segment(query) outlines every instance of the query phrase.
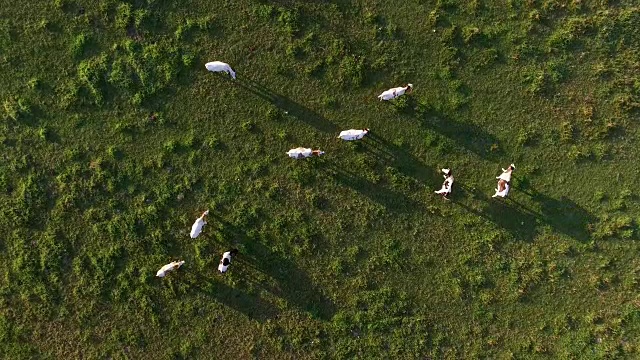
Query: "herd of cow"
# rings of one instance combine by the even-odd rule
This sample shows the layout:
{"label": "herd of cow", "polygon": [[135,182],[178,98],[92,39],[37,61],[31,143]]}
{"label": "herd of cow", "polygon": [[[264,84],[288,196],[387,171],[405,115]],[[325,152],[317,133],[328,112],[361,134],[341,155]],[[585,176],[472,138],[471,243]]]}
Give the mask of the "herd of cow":
{"label": "herd of cow", "polygon": [[[503,172],[497,177],[498,181],[495,193],[492,197],[506,197],[509,193],[511,174],[515,169],[515,165],[511,164],[507,169],[502,169]],[[437,194],[442,195],[443,199],[448,200],[452,190],[454,179],[451,169],[445,168],[442,169],[444,181],[440,190],[434,191]],[[310,148],[299,147],[290,150],[285,153],[290,157],[296,159],[302,159],[314,156],[320,156],[326,153],[318,149],[314,150]],[[393,88],[385,91],[378,96],[381,101],[386,100],[390,100],[411,92],[413,89],[413,84],[407,84],[406,86]],[[361,140],[371,131],[366,128],[364,129],[353,129],[342,131],[337,137],[343,140],[348,141]],[[236,73],[229,64],[218,61],[205,63],[206,69],[212,72],[224,72],[228,74],[235,80],[236,78]],[[223,253],[218,267],[219,273],[225,273],[230,265],[232,257],[238,253],[238,249],[232,249]],[[199,236],[203,228],[206,223],[205,218],[209,212],[207,209],[194,223],[190,233],[191,238],[195,239]],[[180,268],[184,263],[184,261],[174,261],[165,265],[157,272],[156,276],[160,277],[164,277],[167,272]]]}

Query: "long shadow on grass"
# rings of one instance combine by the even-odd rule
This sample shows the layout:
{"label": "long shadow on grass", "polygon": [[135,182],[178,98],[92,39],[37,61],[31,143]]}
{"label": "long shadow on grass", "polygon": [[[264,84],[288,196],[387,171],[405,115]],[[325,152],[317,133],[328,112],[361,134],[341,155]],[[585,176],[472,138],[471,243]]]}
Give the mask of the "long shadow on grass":
{"label": "long shadow on grass", "polygon": [[243,253],[239,255],[233,266],[249,266],[268,275],[277,281],[279,286],[274,288],[263,284],[264,289],[277,296],[284,298],[290,304],[318,319],[326,321],[331,319],[336,311],[335,306],[331,300],[315,287],[309,277],[290,260],[273,251],[256,238],[248,235],[246,231],[236,226],[215,214],[210,214],[221,226],[221,231],[225,237],[232,238],[237,242],[242,243],[244,247]]}
{"label": "long shadow on grass", "polygon": [[284,96],[275,93],[263,85],[250,79],[244,78],[237,78],[236,84],[269,102],[281,110],[296,118],[321,131],[329,133],[336,133],[337,129],[337,126],[312,110]]}
{"label": "long shadow on grass", "polygon": [[[466,186],[458,181],[454,185],[454,190],[451,197],[451,202],[469,212],[481,217],[512,234],[517,239],[529,242],[533,240],[538,233],[537,226],[538,216],[529,212],[525,212],[518,208],[511,205],[507,199],[495,199],[477,189]],[[462,200],[469,197],[482,201],[482,207],[477,209],[468,205]]]}
{"label": "long shadow on grass", "polygon": [[416,202],[400,192],[391,189],[379,183],[374,183],[360,176],[356,173],[338,166],[328,164],[327,169],[329,174],[340,184],[348,187],[382,206],[391,212],[406,213],[414,212],[421,208],[420,203]]}
{"label": "long shadow on grass", "polygon": [[[221,281],[213,281],[209,278],[202,276],[197,276],[197,280],[190,284],[202,293],[218,301],[235,310],[244,314],[250,319],[262,322],[275,317],[277,310],[273,305],[258,296],[236,288],[229,286]],[[217,271],[214,274],[219,275]]]}
{"label": "long shadow on grass", "polygon": [[[498,226],[510,232],[515,238],[527,241],[533,240],[538,233],[538,225],[549,225],[556,231],[571,237],[580,242],[589,241],[589,224],[595,221],[595,217],[586,210],[567,198],[555,199],[533,190],[526,191],[514,186],[511,191],[520,191],[531,196],[532,201],[539,203],[542,210],[537,211],[525,205],[512,196],[505,198],[492,198],[476,189],[467,187],[457,182],[458,193],[451,201],[470,212],[489,220]],[[484,205],[481,210],[474,209],[457,199],[466,197],[465,192],[474,198],[482,201]]]}
{"label": "long shadow on grass", "polygon": [[448,138],[456,144],[461,146],[484,159],[497,160],[502,154],[500,143],[496,137],[475,124],[459,122],[455,120],[443,113],[436,110],[431,110],[424,114],[418,117],[422,126],[429,128]]}
{"label": "long shadow on grass", "polygon": [[[530,196],[533,201],[539,203],[541,208],[540,218],[547,224],[551,226],[557,231],[573,238],[579,241],[588,241],[590,237],[589,229],[590,225],[596,221],[596,217],[588,211],[570,199],[563,196],[559,199],[552,198],[530,187],[527,189],[515,188],[516,191],[522,192]],[[516,200],[511,199],[512,203],[524,211],[534,212]]]}
{"label": "long shadow on grass", "polygon": [[404,174],[412,177],[424,184],[435,184],[441,182],[441,177],[433,170],[433,166],[427,166],[418,158],[412,154],[406,149],[390,142],[376,133],[370,132],[362,143],[363,145],[367,147],[371,153],[381,158]]}

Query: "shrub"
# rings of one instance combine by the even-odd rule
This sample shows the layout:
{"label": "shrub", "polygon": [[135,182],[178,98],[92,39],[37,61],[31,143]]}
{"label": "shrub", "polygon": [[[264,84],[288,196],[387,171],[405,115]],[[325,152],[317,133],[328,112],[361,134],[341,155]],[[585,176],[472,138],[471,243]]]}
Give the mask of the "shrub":
{"label": "shrub", "polygon": [[256,127],[256,123],[251,120],[249,120],[242,123],[242,129],[249,132],[253,131]]}
{"label": "shrub", "polygon": [[38,23],[36,27],[37,30],[47,30],[49,29],[51,24],[49,20],[45,19],[41,19]]}
{"label": "shrub", "polygon": [[346,47],[344,41],[341,39],[336,39],[332,41],[332,42],[329,48],[327,57],[326,58],[327,64],[333,64],[339,60],[345,55],[346,51]]}
{"label": "shrub", "polygon": [[300,29],[298,9],[292,9],[278,8],[279,15],[278,16],[278,21],[288,35],[293,36],[297,35]]}
{"label": "shrub", "polygon": [[547,67],[545,72],[549,77],[551,81],[555,84],[559,83],[567,78],[568,74],[568,68],[562,58],[560,59],[555,59],[551,61],[546,64]]}
{"label": "shrub", "polygon": [[182,64],[186,67],[191,67],[193,64],[195,60],[195,58],[193,55],[189,54],[186,54],[182,55]]}
{"label": "shrub", "polygon": [[605,159],[609,157],[610,152],[610,148],[611,147],[606,144],[602,143],[597,143],[592,146],[592,152],[596,159],[600,161]]}
{"label": "shrub", "polygon": [[197,20],[196,23],[197,27],[202,31],[207,31],[212,29],[213,27],[214,22],[215,18],[212,16],[206,16]]}
{"label": "shrub", "polygon": [[339,103],[338,99],[334,96],[325,96],[323,99],[323,104],[325,107],[334,109],[339,107]]}
{"label": "shrub", "polygon": [[520,146],[528,146],[532,145],[536,142],[538,135],[536,131],[531,129],[520,129],[516,138],[516,143]]}
{"label": "shrub", "polygon": [[22,98],[14,99],[16,98],[10,98],[4,101],[3,105],[6,117],[11,119],[15,121],[20,120],[26,118],[30,116],[32,111],[29,103],[26,99]]}
{"label": "shrub", "polygon": [[636,230],[636,222],[632,217],[624,215],[616,215],[612,216],[607,214],[602,217],[595,227],[594,236],[599,239],[612,239],[614,238],[626,240],[633,238]]}
{"label": "shrub", "polygon": [[399,28],[394,24],[388,24],[385,28],[385,33],[388,38],[392,38],[391,39],[400,37],[401,34]]}
{"label": "shrub", "polygon": [[272,184],[269,188],[265,193],[265,196],[270,199],[272,200],[276,199],[279,194],[280,190],[280,188],[278,184]]}
{"label": "shrub", "polygon": [[136,27],[136,29],[140,29],[149,18],[149,13],[147,10],[143,9],[139,9],[134,12],[134,23]]}
{"label": "shrub", "polygon": [[492,64],[499,59],[498,49],[493,48],[483,50],[478,52],[474,58],[476,63],[474,64],[476,68],[480,68],[488,66]]}
{"label": "shrub", "polygon": [[50,130],[45,126],[43,126],[38,129],[38,135],[41,139],[46,141],[47,140],[49,135],[50,135]]}
{"label": "shrub", "polygon": [[298,58],[304,54],[303,50],[300,44],[298,43],[292,43],[287,46],[287,47],[285,51],[286,55],[293,58]]}
{"label": "shrub", "polygon": [[322,209],[325,205],[325,201],[322,197],[317,194],[316,194],[311,191],[307,191],[305,195],[307,202],[313,207],[318,209]]}
{"label": "shrub", "polygon": [[528,90],[533,94],[538,94],[543,93],[548,85],[548,80],[546,75],[542,69],[531,74],[527,75],[526,79],[529,83]]}
{"label": "shrub", "polygon": [[119,89],[124,90],[131,89],[133,85],[133,73],[128,64],[123,58],[116,58],[113,63],[108,78],[108,82]]}
{"label": "shrub", "polygon": [[29,116],[32,114],[31,105],[29,101],[23,98],[18,98],[18,105],[19,113],[24,117]]}
{"label": "shrub", "polygon": [[176,148],[177,150],[177,145],[176,141],[172,140],[168,140],[170,141],[165,142],[164,147],[163,146],[165,152],[170,153],[175,152]]}
{"label": "shrub", "polygon": [[593,155],[591,151],[588,147],[584,146],[573,145],[570,149],[567,155],[569,159],[570,159],[577,163],[588,159],[592,157],[592,155]]}
{"label": "shrub", "polygon": [[64,10],[64,9],[67,5],[67,0],[54,0],[54,7],[59,10]]}
{"label": "shrub", "polygon": [[33,78],[29,80],[28,85],[29,89],[34,90],[39,89],[41,86],[41,80],[37,78]]}
{"label": "shrub", "polygon": [[14,121],[19,119],[20,113],[17,101],[13,99],[9,99],[4,101],[3,105],[5,113],[5,115],[9,118],[14,120]]}
{"label": "shrub", "polygon": [[0,192],[4,193],[8,193],[10,190],[10,183],[5,173],[3,172],[4,173],[0,173]]}
{"label": "shrub", "polygon": [[283,118],[283,114],[281,110],[276,107],[272,106],[267,110],[266,115],[267,120],[272,121],[277,121],[282,119]]}
{"label": "shrub", "polygon": [[547,40],[547,45],[548,51],[563,50],[567,48],[571,44],[574,39],[573,35],[564,29],[560,28],[555,30],[549,37]]}
{"label": "shrub", "polygon": [[172,62],[164,62],[161,66],[162,72],[163,70],[164,80],[164,84],[159,85],[158,84],[158,88],[166,86],[165,85],[165,84],[169,84],[173,82],[177,76],[177,75],[179,71],[178,66],[179,65],[174,62],[170,61]]}
{"label": "shrub", "polygon": [[40,239],[41,243],[39,244],[40,252],[40,267],[42,271],[48,272],[59,272],[62,264],[63,255],[67,250],[56,234],[48,230]]}
{"label": "shrub", "polygon": [[122,157],[122,153],[120,149],[117,147],[112,145],[107,148],[107,153],[110,158],[115,159],[119,159]]}
{"label": "shrub", "polygon": [[452,45],[454,44],[457,37],[459,28],[458,27],[454,25],[455,26],[451,26],[444,29],[440,32],[440,41],[445,45]]}
{"label": "shrub", "polygon": [[144,100],[145,97],[143,93],[139,92],[138,91],[131,99],[131,104],[135,106],[140,106]]}
{"label": "shrub", "polygon": [[72,56],[77,57],[79,57],[83,55],[88,41],[88,36],[84,34],[78,34],[74,39],[71,45],[70,50],[72,54]]}
{"label": "shrub", "polygon": [[570,121],[566,121],[561,124],[560,129],[560,138],[563,142],[568,143],[572,141],[574,137],[574,128]]}
{"label": "shrub", "polygon": [[360,57],[352,55],[346,55],[342,60],[340,64],[337,80],[339,85],[343,87],[358,87],[364,82],[365,61],[364,57]]}
{"label": "shrub", "polygon": [[633,95],[629,94],[617,94],[613,100],[613,102],[617,109],[622,112],[631,112],[640,109],[640,102]]}
{"label": "shrub", "polygon": [[131,5],[128,3],[120,3],[116,9],[115,24],[116,28],[123,30],[127,29],[131,21],[132,14]]}
{"label": "shrub", "polygon": [[469,43],[474,39],[480,37],[481,33],[480,29],[478,27],[472,26],[464,26],[462,30],[462,36],[465,43]]}
{"label": "shrub", "polygon": [[[441,10],[437,9],[433,9],[435,10],[430,11],[427,17],[427,24],[429,28],[434,28],[438,23],[438,19],[439,21],[442,15],[443,15]],[[435,28],[433,31],[435,32]]]}
{"label": "shrub", "polygon": [[264,21],[270,21],[274,13],[275,8],[271,5],[265,4],[262,4],[254,6],[252,11],[253,15]]}
{"label": "shrub", "polygon": [[220,143],[220,142],[218,138],[214,136],[210,136],[204,143],[206,144],[206,146],[212,149],[217,149]]}
{"label": "shrub", "polygon": [[175,35],[176,40],[178,40],[179,41],[184,39],[185,35],[185,34],[189,29],[185,26],[181,24],[177,28],[174,35]]}
{"label": "shrub", "polygon": [[195,135],[193,134],[191,134],[185,138],[182,142],[182,147],[187,148],[192,148],[196,142]]}
{"label": "shrub", "polygon": [[43,185],[35,175],[29,175],[19,186],[16,199],[16,204],[21,210],[18,218],[23,221],[23,224],[28,224],[35,220],[36,216],[41,216],[45,213],[43,210],[46,203],[46,194]]}
{"label": "shrub", "polygon": [[78,66],[77,71],[79,80],[87,87],[93,96],[96,104],[101,104],[102,100],[102,90],[101,88],[103,83],[106,78],[107,68],[107,58],[106,54],[101,56],[82,61]]}

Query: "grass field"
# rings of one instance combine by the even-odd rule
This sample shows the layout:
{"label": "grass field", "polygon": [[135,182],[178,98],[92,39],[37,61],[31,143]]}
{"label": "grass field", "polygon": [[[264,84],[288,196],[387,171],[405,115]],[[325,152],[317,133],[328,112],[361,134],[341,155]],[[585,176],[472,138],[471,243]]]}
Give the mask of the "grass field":
{"label": "grass field", "polygon": [[[536,359],[640,358],[639,162],[640,74],[640,5],[636,1],[594,0],[459,1],[293,0],[94,0],[3,1],[0,7],[0,232],[0,358],[261,359]],[[497,176],[511,162],[517,165],[509,198],[491,199]],[[441,186],[441,167],[450,166],[457,178],[449,203],[432,193]],[[204,63],[215,60],[228,61],[238,73],[237,81],[206,71]],[[285,151],[300,146],[322,148],[326,156],[298,161],[287,158]],[[378,102],[378,93],[409,82],[415,85],[413,93],[389,102]],[[339,130],[365,127],[373,132],[359,143],[336,140]],[[241,251],[224,277],[215,270],[222,253],[234,246]],[[198,239],[188,237],[191,224],[205,208],[211,210],[209,222]],[[162,280],[154,276],[160,266],[181,258],[186,264]]]}

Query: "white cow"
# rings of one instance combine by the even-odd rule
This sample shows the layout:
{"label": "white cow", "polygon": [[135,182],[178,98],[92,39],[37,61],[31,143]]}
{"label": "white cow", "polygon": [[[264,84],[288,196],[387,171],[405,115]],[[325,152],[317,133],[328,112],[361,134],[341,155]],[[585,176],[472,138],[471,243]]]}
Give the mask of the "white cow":
{"label": "white cow", "polygon": [[379,101],[386,100],[390,100],[400,96],[406,93],[410,93],[413,89],[413,85],[412,84],[408,84],[404,87],[400,87],[392,88],[384,92],[377,97],[381,100]]}
{"label": "white cow", "polygon": [[231,262],[232,256],[234,256],[238,254],[238,250],[237,249],[233,249],[224,253],[220,262],[219,265],[218,269],[220,273],[225,273],[227,270]]}
{"label": "white cow", "polygon": [[207,211],[203,212],[201,216],[197,219],[196,220],[192,226],[190,234],[190,237],[193,239],[197,238],[200,234],[204,225],[208,223],[203,219],[208,215],[209,211],[208,209]]}
{"label": "white cow", "polygon": [[495,194],[491,197],[503,197],[503,198],[507,196],[509,192],[510,186],[509,182],[506,181],[502,179],[501,178],[498,182],[498,186],[495,190]]}
{"label": "white cow", "polygon": [[507,169],[502,168],[503,172],[500,176],[496,177],[498,180],[497,188],[495,190],[495,194],[491,197],[505,197],[508,195],[510,187],[510,181],[513,170],[515,170],[515,165],[511,164]]}
{"label": "white cow", "polygon": [[313,156],[319,156],[324,154],[326,152],[319,150],[313,150],[310,148],[297,147],[299,148],[292,149],[285,153],[290,157],[296,159],[300,159],[307,158]]}
{"label": "white cow", "polygon": [[452,187],[453,181],[454,183],[454,178],[450,169],[445,168],[441,171],[445,174],[442,176],[446,179],[444,181],[441,189],[437,191],[434,191],[434,193],[439,194],[441,194],[445,200],[449,200],[447,196],[451,193]]}
{"label": "white cow", "polygon": [[338,137],[339,138],[343,140],[349,141],[362,139],[363,137],[369,133],[369,130],[370,129],[366,128],[361,130],[353,129],[342,131],[340,133]]}
{"label": "white cow", "polygon": [[212,72],[225,72],[229,74],[234,80],[236,79],[236,75],[235,71],[231,68],[229,64],[223,62],[217,61],[212,61],[214,62],[209,62],[205,64],[206,69]]}
{"label": "white cow", "polygon": [[165,277],[165,276],[168,271],[172,271],[181,267],[185,262],[186,261],[175,261],[165,265],[159,270],[158,271],[156,275],[158,277]]}

